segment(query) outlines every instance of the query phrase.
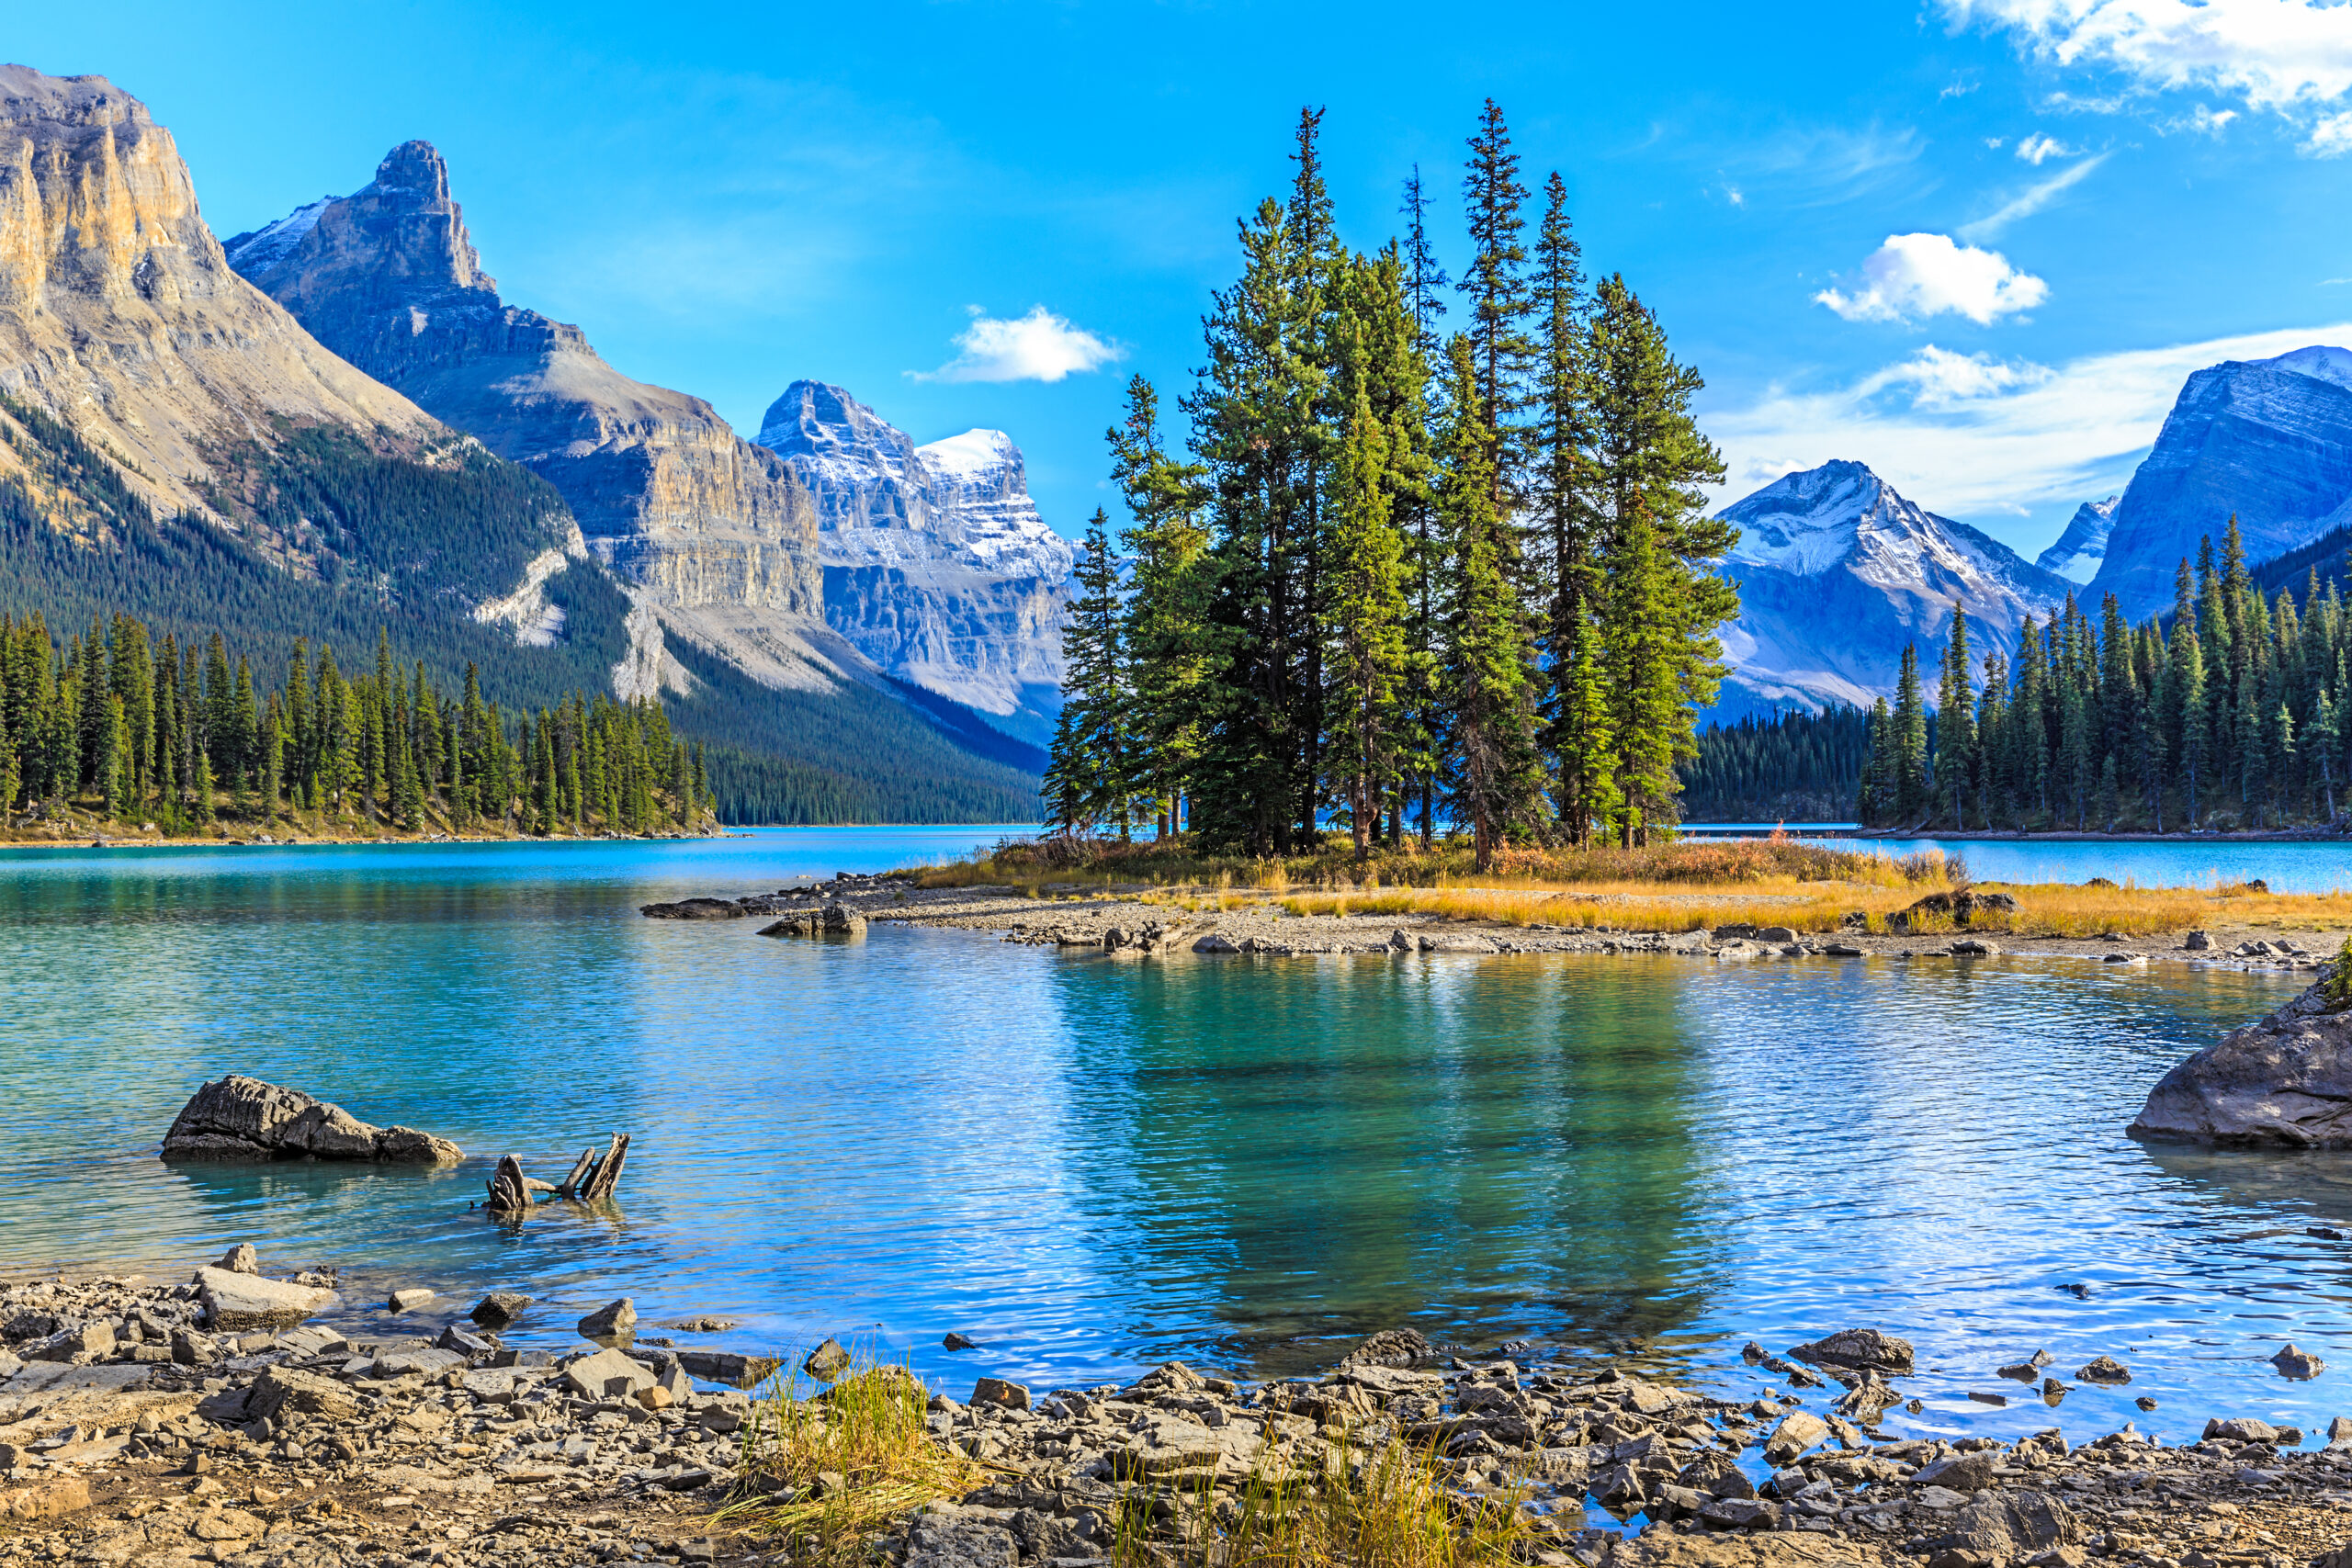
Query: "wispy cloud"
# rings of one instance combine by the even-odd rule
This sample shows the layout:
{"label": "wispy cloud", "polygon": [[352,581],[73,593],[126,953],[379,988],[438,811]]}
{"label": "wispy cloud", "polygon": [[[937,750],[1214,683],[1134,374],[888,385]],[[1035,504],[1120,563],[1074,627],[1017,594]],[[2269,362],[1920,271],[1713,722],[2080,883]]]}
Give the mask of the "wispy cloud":
{"label": "wispy cloud", "polygon": [[2028,187],[2025,191],[1985,218],[1962,225],[1957,231],[1961,237],[1973,242],[1997,237],[2008,225],[2048,208],[2064,192],[2086,178],[2106,161],[2109,154],[2102,153],[2085,159]]}
{"label": "wispy cloud", "polygon": [[1744,152],[1732,173],[1750,197],[1762,196],[1770,205],[1798,208],[1829,205],[1871,193],[1910,176],[1925,145],[1911,128],[1886,129],[1874,124],[1859,130],[1824,127],[1786,130],[1766,138]]}
{"label": "wispy cloud", "polygon": [[1892,235],[1861,265],[1861,285],[1849,294],[1833,287],[1816,293],[1815,299],[1848,321],[1917,321],[1950,311],[1985,325],[1998,317],[2033,308],[2048,296],[2045,281],[2018,269],[1998,253],[1956,244],[1950,237],[1930,233]]}
{"label": "wispy cloud", "polygon": [[935,372],[906,372],[912,379],[959,382],[1060,381],[1072,374],[1094,370],[1124,356],[1125,350],[1038,305],[1023,316],[1007,320],[989,317],[978,306],[968,307],[973,319],[969,326],[953,340],[960,354]]}
{"label": "wispy cloud", "polygon": [[2019,141],[2016,149],[2016,156],[2037,167],[2052,157],[2074,156],[2082,150],[2069,147],[2044,134],[2033,133]]}
{"label": "wispy cloud", "polygon": [[1702,423],[1724,451],[1732,478],[1721,499],[1736,499],[1787,472],[1841,457],[1865,461],[1905,494],[1932,510],[1962,517],[2014,514],[2016,509],[2111,493],[2154,436],[2189,372],[2226,360],[2266,358],[2314,344],[2352,344],[2352,321],[2086,357],[2053,367],[2000,362],[1929,348],[1850,384],[1814,391],[1776,386],[1746,406],[1709,409]]}

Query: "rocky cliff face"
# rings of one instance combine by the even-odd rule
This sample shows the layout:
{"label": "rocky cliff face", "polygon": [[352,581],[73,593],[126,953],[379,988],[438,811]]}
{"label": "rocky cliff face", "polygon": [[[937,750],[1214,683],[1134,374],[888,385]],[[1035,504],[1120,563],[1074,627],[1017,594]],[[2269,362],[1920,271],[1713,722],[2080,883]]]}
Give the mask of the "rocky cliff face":
{"label": "rocky cliff face", "polygon": [[[146,107],[100,76],[51,77],[20,65],[0,65],[0,388],[57,416],[120,465],[127,481],[160,512],[211,511],[207,491],[227,450],[243,444],[275,446],[287,425],[330,424],[425,442],[448,438],[436,420],[322,348],[289,315],[234,273],[199,212],[191,178],[168,130],[155,124]],[[14,455],[0,446],[0,472],[21,468]],[[282,554],[287,542],[255,539],[269,553]]]}
{"label": "rocky cliff face", "polygon": [[1037,743],[1049,737],[1063,671],[1059,641],[1073,551],[1043,522],[1027,492],[1021,453],[1001,432],[976,430],[921,447],[837,387],[795,381],[768,410],[757,442],[786,461],[817,499],[827,625],[883,671],[982,713],[1009,733]]}
{"label": "rocky cliff face", "polygon": [[1783,478],[1723,511],[1742,531],[1724,572],[1740,584],[1743,615],[1724,631],[1724,643],[1733,670],[1715,714],[1727,720],[1751,709],[1868,703],[1894,692],[1903,646],[1916,643],[1929,670],[1948,636],[1954,604],[1967,610],[1973,656],[1995,650],[2012,657],[2025,615],[2047,616],[2074,586],[1973,528],[1930,514],[1903,497],[1860,462],[1838,461]]}
{"label": "rocky cliff face", "polygon": [[2264,361],[2223,363],[2189,376],[2149,456],[2135,472],[2117,509],[2102,565],[2089,585],[2092,598],[2112,591],[2133,618],[2170,607],[2177,562],[2195,558],[2202,537],[2220,542],[2232,514],[2238,519],[2248,559],[2258,562],[2296,547],[2346,519],[2346,498],[2352,498],[2352,351],[2315,345]]}
{"label": "rocky cliff face", "polygon": [[2057,540],[2036,558],[2036,567],[2079,582],[2088,582],[2103,562],[2120,496],[2111,496],[2100,502],[2083,502]]}
{"label": "rocky cliff face", "polygon": [[[640,646],[663,622],[761,674],[805,683],[809,676],[776,649],[799,650],[802,629],[820,613],[816,516],[808,496],[780,458],[740,438],[704,400],[629,379],[601,360],[578,328],[503,303],[471,244],[441,155],[429,143],[413,141],[392,150],[367,186],[346,197],[322,199],[227,243],[228,260],[345,358],[505,457],[542,474],[565,496],[593,552],[636,588],[659,615],[630,618]],[[623,683],[662,666],[657,650],[637,647]]]}

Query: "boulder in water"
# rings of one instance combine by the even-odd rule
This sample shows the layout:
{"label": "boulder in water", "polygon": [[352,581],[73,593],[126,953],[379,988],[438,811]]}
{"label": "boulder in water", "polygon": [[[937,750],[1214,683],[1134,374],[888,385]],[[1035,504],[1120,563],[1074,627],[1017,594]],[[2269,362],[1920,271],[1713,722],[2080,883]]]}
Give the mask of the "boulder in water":
{"label": "boulder in water", "polygon": [[656,902],[640,906],[640,915],[650,919],[722,919],[744,918],[748,911],[737,901],[704,897],[672,902]]}
{"label": "boulder in water", "polygon": [[403,1125],[382,1129],[361,1122],[341,1108],[304,1093],[239,1075],[203,1084],[175,1120],[163,1143],[162,1156],[165,1161],[315,1159],[429,1165],[454,1162],[463,1157],[461,1149],[447,1141]]}
{"label": "boulder in water", "polygon": [[2332,974],[2276,1011],[2198,1052],[2173,1068],[2157,1083],[2128,1131],[2138,1138],[2205,1144],[2325,1148],[2352,1148],[2352,1004]]}

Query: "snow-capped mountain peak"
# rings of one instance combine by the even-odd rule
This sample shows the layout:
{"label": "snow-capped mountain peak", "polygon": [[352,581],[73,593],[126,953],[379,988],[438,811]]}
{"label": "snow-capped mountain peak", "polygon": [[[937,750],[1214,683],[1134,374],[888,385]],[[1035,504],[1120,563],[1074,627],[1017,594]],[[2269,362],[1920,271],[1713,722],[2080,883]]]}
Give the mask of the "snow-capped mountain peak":
{"label": "snow-capped mountain peak", "polygon": [[1742,615],[1723,635],[1733,670],[1719,716],[1758,706],[1819,706],[1833,700],[1862,704],[1893,691],[1902,647],[1908,641],[1927,654],[1947,639],[1954,605],[1968,611],[1974,651],[2012,653],[2025,615],[2044,615],[2063,603],[2072,584],[2031,564],[1985,534],[1916,506],[1859,461],[1840,460],[1783,477],[1721,513],[1742,532],[1723,570],[1741,585]]}

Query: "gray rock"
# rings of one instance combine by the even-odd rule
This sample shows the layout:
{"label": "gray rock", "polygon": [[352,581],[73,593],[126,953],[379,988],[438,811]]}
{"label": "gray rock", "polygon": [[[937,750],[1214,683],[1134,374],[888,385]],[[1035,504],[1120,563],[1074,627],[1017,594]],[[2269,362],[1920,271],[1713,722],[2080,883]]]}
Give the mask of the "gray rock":
{"label": "gray rock", "polygon": [[1009,1530],[984,1517],[967,1517],[948,1506],[935,1505],[933,1510],[917,1515],[910,1524],[904,1568],[1014,1568],[1019,1559],[1018,1541]]}
{"label": "gray rock", "polygon": [[623,1298],[608,1303],[579,1320],[577,1329],[582,1337],[594,1342],[612,1341],[624,1344],[633,1340],[638,1316],[631,1298]]}
{"label": "gray rock", "polygon": [[2329,1148],[2352,1147],[2352,1011],[2341,1008],[2329,997],[2330,981],[2324,979],[2274,1012],[2191,1055],[2161,1078],[2128,1131],[2136,1137],[2210,1144]]}
{"label": "gray rock", "polygon": [[1205,954],[1238,954],[1242,950],[1232,940],[1217,932],[1209,932],[1197,940],[1193,945],[1193,953]]}
{"label": "gray rock", "polygon": [[957,1332],[951,1331],[943,1337],[943,1348],[952,1352],[979,1348],[978,1342]]}
{"label": "gray rock", "polygon": [[1409,1328],[1391,1328],[1376,1332],[1356,1345],[1340,1361],[1341,1367],[1366,1366],[1403,1367],[1431,1358],[1436,1352],[1422,1335]]}
{"label": "gray rock", "polygon": [[2055,1497],[2035,1490],[2001,1493],[1969,1504],[1954,1512],[1949,1530],[1933,1542],[1928,1568],[2006,1568],[2054,1549],[2074,1546],[2082,1534],[2072,1512]]}
{"label": "gray rock", "polygon": [[2109,1357],[2100,1356],[2077,1371],[2076,1381],[2109,1386],[2122,1386],[2131,1383],[2132,1375],[2128,1368]]}
{"label": "gray rock", "polygon": [[1958,1494],[1972,1494],[1990,1485],[1997,1461],[1995,1450],[1979,1450],[1953,1456],[1925,1465],[1909,1479],[1915,1486],[1939,1486]]}
{"label": "gray rock", "polygon": [[2211,1418],[2201,1433],[2202,1439],[2220,1439],[2240,1442],[2277,1443],[2279,1429],[2257,1418]]}
{"label": "gray rock", "polygon": [[774,1374],[782,1364],[780,1359],[721,1350],[689,1348],[673,1351],[675,1363],[696,1378],[738,1388],[750,1388]]}
{"label": "gray rock", "polygon": [[435,1300],[437,1292],[426,1288],[405,1288],[390,1292],[387,1304],[389,1310],[395,1313],[403,1313],[412,1311]]}
{"label": "gray rock", "polygon": [[2206,931],[2190,931],[2184,938],[2183,948],[2188,951],[2210,951],[2212,945],[2211,935]]}
{"label": "gray rock", "polygon": [[632,1398],[643,1389],[653,1386],[658,1380],[652,1369],[639,1362],[617,1348],[608,1348],[577,1359],[563,1370],[566,1383],[582,1396],[600,1399],[607,1397]]}
{"label": "gray rock", "polygon": [[2285,1377],[2297,1380],[2307,1380],[2317,1377],[2324,1369],[2324,1363],[2321,1357],[2301,1350],[2290,1342],[2269,1359]]}
{"label": "gray rock", "polygon": [[51,1337],[30,1353],[29,1359],[64,1363],[80,1354],[102,1358],[111,1353],[117,1346],[117,1335],[109,1323],[93,1323],[62,1331]]}
{"label": "gray rock", "polygon": [[1873,1328],[1852,1328],[1838,1331],[1821,1339],[1791,1348],[1789,1355],[1815,1364],[1879,1371],[1894,1375],[1908,1375],[1913,1370],[1913,1349],[1908,1342]]}
{"label": "gray rock", "polygon": [[1755,941],[1766,943],[1785,944],[1797,941],[1797,934],[1793,929],[1783,925],[1758,927],[1753,933]]}
{"label": "gray rock", "polygon": [[469,1320],[489,1329],[503,1329],[512,1325],[532,1301],[531,1297],[512,1292],[492,1292],[484,1296],[470,1312]]}
{"label": "gray rock", "polygon": [[361,1122],[341,1108],[305,1094],[243,1076],[234,1075],[202,1085],[184,1107],[164,1136],[161,1156],[168,1161],[317,1159],[413,1164],[450,1163],[464,1157],[458,1145],[409,1127],[379,1128]]}
{"label": "gray rock", "polygon": [[1954,942],[1951,944],[1950,953],[1954,956],[1982,957],[1997,955],[2003,951],[1997,944],[1981,938],[1964,938]]}
{"label": "gray rock", "polygon": [[238,1243],[222,1255],[214,1266],[225,1271],[253,1275],[260,1274],[255,1248],[249,1243]]}
{"label": "gray rock", "polygon": [[216,1334],[295,1326],[314,1315],[339,1306],[341,1299],[335,1292],[207,1268],[198,1269],[194,1281],[205,1308],[207,1325]]}
{"label": "gray rock", "polygon": [[837,1339],[829,1337],[811,1351],[802,1364],[802,1371],[820,1381],[830,1383],[837,1379],[852,1366],[853,1359]]}
{"label": "gray rock", "polygon": [[995,1378],[983,1377],[977,1380],[970,1404],[977,1407],[992,1406],[1022,1410],[1031,1409],[1030,1392],[1025,1386]]}
{"label": "gray rock", "polygon": [[1782,1419],[1767,1439],[1763,1450],[1766,1461],[1778,1468],[1830,1437],[1831,1429],[1826,1421],[1809,1412],[1800,1410],[1792,1413]]}
{"label": "gray rock", "polygon": [[709,897],[693,897],[679,901],[650,903],[640,906],[640,915],[649,919],[681,920],[729,919],[744,918],[748,911],[737,901]]}

